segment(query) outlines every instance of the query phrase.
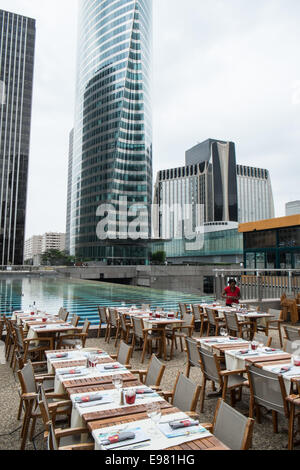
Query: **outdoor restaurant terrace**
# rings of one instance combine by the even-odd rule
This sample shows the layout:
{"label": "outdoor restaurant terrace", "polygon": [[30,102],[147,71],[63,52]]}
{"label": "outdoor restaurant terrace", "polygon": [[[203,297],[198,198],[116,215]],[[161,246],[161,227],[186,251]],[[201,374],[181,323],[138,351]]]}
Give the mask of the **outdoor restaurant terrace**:
{"label": "outdoor restaurant terrace", "polygon": [[[282,296],[280,308],[263,309],[254,302],[235,304],[229,307],[214,298],[201,298],[197,301],[195,296],[175,297],[164,304],[162,291],[151,303],[148,297],[134,304],[124,298],[123,303],[111,285],[112,294],[97,305],[98,321],[62,307],[55,309],[57,305],[49,297],[49,308],[35,301],[31,290],[31,306],[27,308],[29,291],[25,291],[26,301],[8,311],[1,305],[1,353],[0,450],[43,450],[154,451],[243,450],[297,450],[297,431],[300,402],[300,378],[299,321],[300,295]],[[292,321],[290,304],[297,305],[297,318]],[[131,289],[131,298],[138,291]]]}

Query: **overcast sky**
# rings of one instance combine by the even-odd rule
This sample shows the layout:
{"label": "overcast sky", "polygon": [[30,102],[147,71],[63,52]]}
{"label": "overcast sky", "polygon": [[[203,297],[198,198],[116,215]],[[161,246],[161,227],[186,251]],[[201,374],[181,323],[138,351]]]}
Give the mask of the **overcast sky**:
{"label": "overcast sky", "polygon": [[[300,32],[300,0],[169,0],[154,0],[154,82],[153,93],[154,143],[154,179],[159,169],[184,165],[185,150],[210,137],[235,142],[238,163],[262,167],[270,170],[275,202],[276,216],[284,216],[285,202],[300,199],[300,64],[299,56]],[[77,20],[77,0],[0,0],[0,8],[33,17],[37,20],[36,56],[26,237],[48,231],[65,231],[68,151],[68,134],[73,125],[75,86]]]}

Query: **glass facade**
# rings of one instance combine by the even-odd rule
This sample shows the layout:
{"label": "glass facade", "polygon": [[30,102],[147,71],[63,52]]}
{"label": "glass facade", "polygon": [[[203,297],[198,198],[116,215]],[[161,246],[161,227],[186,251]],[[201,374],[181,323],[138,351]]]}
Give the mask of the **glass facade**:
{"label": "glass facade", "polygon": [[[149,215],[152,198],[152,115],[151,108],[152,0],[80,0],[75,119],[73,153],[70,220],[70,253],[79,257],[102,260],[112,263],[123,263],[144,262],[147,257],[146,243],[141,241],[135,243],[131,240],[101,241],[97,238],[96,227],[101,219],[95,215],[100,204],[113,204],[118,212],[121,198],[127,198],[128,204],[147,208]],[[141,230],[145,238],[150,236],[151,216],[142,217]],[[123,232],[122,209],[117,220],[117,233]]]}
{"label": "glass facade", "polygon": [[5,265],[11,264],[15,265],[23,264],[23,260],[27,190],[28,168],[30,136],[34,62],[35,44],[35,20],[8,12],[0,10],[0,81],[2,92],[0,103],[0,247],[0,264]]}
{"label": "glass facade", "polygon": [[222,256],[230,255],[235,256],[243,255],[243,237],[236,228],[232,230],[224,230],[212,232],[208,232],[204,234],[204,239],[203,247],[200,249],[190,250],[190,243],[182,239],[180,240],[173,240],[165,242],[156,242],[152,244],[152,252],[165,251],[168,258],[179,258],[190,257],[199,258],[199,262],[203,257]]}
{"label": "glass facade", "polygon": [[300,226],[296,226],[294,227],[289,227],[258,231],[244,233],[244,245],[245,267],[253,269],[300,269]]}

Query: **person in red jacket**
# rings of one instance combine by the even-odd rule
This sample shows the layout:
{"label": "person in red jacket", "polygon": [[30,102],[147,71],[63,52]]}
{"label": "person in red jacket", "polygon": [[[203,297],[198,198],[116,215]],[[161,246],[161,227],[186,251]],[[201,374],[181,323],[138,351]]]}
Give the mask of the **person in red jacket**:
{"label": "person in red jacket", "polygon": [[235,280],[231,279],[229,282],[229,286],[225,288],[223,294],[222,293],[222,298],[226,299],[226,306],[230,307],[234,304],[239,304],[240,296],[240,290]]}

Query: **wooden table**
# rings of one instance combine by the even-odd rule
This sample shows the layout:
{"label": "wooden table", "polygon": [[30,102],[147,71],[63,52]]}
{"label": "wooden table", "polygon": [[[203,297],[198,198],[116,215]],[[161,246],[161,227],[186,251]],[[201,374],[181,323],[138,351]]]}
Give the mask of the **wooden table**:
{"label": "wooden table", "polygon": [[[184,320],[172,319],[164,319],[166,320],[150,318],[143,322],[157,327],[158,328],[162,329],[162,350],[160,353],[161,357],[163,355],[164,360],[167,361],[167,353],[166,334],[166,329],[168,326],[171,327],[178,325],[178,330],[185,322]],[[145,327],[147,328],[146,324]]]}
{"label": "wooden table", "polygon": [[[219,450],[231,450],[226,446],[214,436],[211,436],[206,438],[200,439],[186,443],[180,445],[175,447],[170,447],[165,450],[184,451],[214,450],[216,451]],[[147,413],[140,412],[142,413],[133,414],[129,416],[120,417],[116,417],[112,416],[98,421],[91,421],[87,422],[87,427],[91,433],[95,430],[121,424],[126,424],[137,421],[148,419]],[[165,408],[161,410],[163,416],[170,414],[178,413],[180,410],[170,405],[170,407]]]}

